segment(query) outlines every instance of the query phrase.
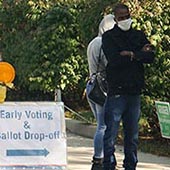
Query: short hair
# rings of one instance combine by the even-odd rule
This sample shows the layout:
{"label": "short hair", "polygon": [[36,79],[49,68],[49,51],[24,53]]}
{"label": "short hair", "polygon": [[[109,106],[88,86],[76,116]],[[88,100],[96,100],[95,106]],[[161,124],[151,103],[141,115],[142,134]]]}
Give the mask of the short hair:
{"label": "short hair", "polygon": [[127,5],[120,3],[116,5],[113,9],[114,14],[116,14],[118,10],[123,9],[125,9],[129,11],[129,7]]}

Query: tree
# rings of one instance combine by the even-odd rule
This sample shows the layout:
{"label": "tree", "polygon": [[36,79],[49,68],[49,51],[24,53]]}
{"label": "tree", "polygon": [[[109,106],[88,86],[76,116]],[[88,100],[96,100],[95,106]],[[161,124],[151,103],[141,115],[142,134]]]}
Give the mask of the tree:
{"label": "tree", "polygon": [[[170,51],[169,47],[170,41],[170,2],[166,0],[156,0],[152,1],[146,0],[132,0],[128,1],[124,0],[119,1],[101,0],[50,0],[5,0],[0,2],[0,47],[3,52],[3,59],[13,64],[16,70],[17,75],[14,83],[16,87],[21,93],[19,97],[25,96],[24,100],[30,100],[30,96],[26,96],[32,92],[35,100],[35,89],[38,96],[41,92],[53,94],[55,88],[59,88],[63,90],[64,100],[71,99],[75,102],[80,101],[85,87],[88,76],[88,69],[86,53],[86,49],[88,42],[98,34],[98,26],[100,21],[104,15],[112,12],[112,9],[117,2],[125,2],[130,8],[133,19],[133,27],[144,30],[149,39],[155,47],[156,55],[155,62],[150,66],[146,65],[146,86],[145,95],[142,96],[142,115],[148,119],[148,124],[149,130],[152,134],[156,131],[152,123],[159,124],[153,116],[155,100],[169,101],[170,95],[170,84],[169,80],[170,74]],[[43,100],[40,96],[38,100]]]}
{"label": "tree", "polygon": [[18,89],[22,89],[30,91],[32,90],[48,92],[53,92],[57,88],[67,91],[73,91],[78,90],[82,95],[83,88],[85,85],[84,80],[86,79],[87,71],[87,65],[83,63],[87,60],[81,55],[82,45],[80,41],[80,36],[77,21],[77,15],[78,13],[76,4],[71,3],[60,0],[61,1],[30,1],[28,0],[23,2],[19,1],[11,1],[7,4],[1,6],[1,15],[3,19],[1,22],[3,29],[1,29],[1,37],[3,45],[4,56],[4,60],[11,62],[16,67],[17,79],[14,81]]}

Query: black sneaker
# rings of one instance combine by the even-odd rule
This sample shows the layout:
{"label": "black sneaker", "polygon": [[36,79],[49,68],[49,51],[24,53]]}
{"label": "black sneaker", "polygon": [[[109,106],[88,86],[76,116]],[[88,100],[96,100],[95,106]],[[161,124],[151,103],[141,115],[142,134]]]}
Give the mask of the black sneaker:
{"label": "black sneaker", "polygon": [[103,170],[103,168],[102,164],[93,163],[91,169],[92,170]]}
{"label": "black sneaker", "polygon": [[103,159],[97,158],[93,158],[92,163],[92,165],[91,170],[103,170],[103,163],[102,165]]}
{"label": "black sneaker", "polygon": [[105,169],[104,166],[102,170],[106,170],[104,169],[110,170],[118,170],[118,169],[114,167],[108,168],[105,167]]}

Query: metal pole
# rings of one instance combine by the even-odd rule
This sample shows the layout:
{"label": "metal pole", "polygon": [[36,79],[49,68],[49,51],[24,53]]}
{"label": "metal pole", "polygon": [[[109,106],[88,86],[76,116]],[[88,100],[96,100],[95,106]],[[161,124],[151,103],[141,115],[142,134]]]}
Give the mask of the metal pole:
{"label": "metal pole", "polygon": [[78,113],[68,107],[69,106],[64,105],[65,108],[71,112],[76,115],[87,123],[91,123],[92,125],[92,122],[91,122],[84,117],[82,116]]}
{"label": "metal pole", "polygon": [[3,61],[2,56],[2,52],[0,50],[0,61]]}
{"label": "metal pole", "polygon": [[62,101],[61,98],[61,90],[59,89],[55,89],[54,97],[54,101],[57,102],[61,102]]}
{"label": "metal pole", "polygon": [[[55,89],[54,96],[54,101],[57,102],[61,102],[62,101],[61,98],[61,90],[59,89]],[[76,115],[87,123],[93,123],[91,122],[81,115],[68,107],[69,106],[64,105],[65,108],[71,112]]]}

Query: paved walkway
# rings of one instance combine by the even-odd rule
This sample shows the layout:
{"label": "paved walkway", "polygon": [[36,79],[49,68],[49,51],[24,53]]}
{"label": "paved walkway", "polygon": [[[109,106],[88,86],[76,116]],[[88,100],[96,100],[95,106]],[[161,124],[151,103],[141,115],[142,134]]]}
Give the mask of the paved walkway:
{"label": "paved walkway", "polygon": [[[87,129],[91,126],[83,125],[83,130],[82,127],[78,122],[78,125],[74,123],[66,121],[67,128],[72,129],[72,133],[68,132],[67,131],[67,136],[68,156],[68,170],[90,170],[91,166],[91,158],[93,154],[93,139],[91,138],[83,137],[84,135],[83,136],[77,135],[74,133],[79,133],[79,135],[81,131],[85,133],[90,134],[89,131],[90,129]],[[139,161],[138,165],[137,170],[170,170],[170,158],[166,157],[161,157],[141,152],[138,152],[138,157]],[[122,165],[123,155],[123,150],[122,146],[117,146],[116,152],[116,156],[118,164],[118,169],[121,169]],[[94,128],[93,130],[91,129],[91,132],[94,132]],[[75,126],[77,127],[79,128],[75,128]],[[69,124],[71,123],[72,125]],[[166,148],[169,149],[170,149],[170,148]]]}

